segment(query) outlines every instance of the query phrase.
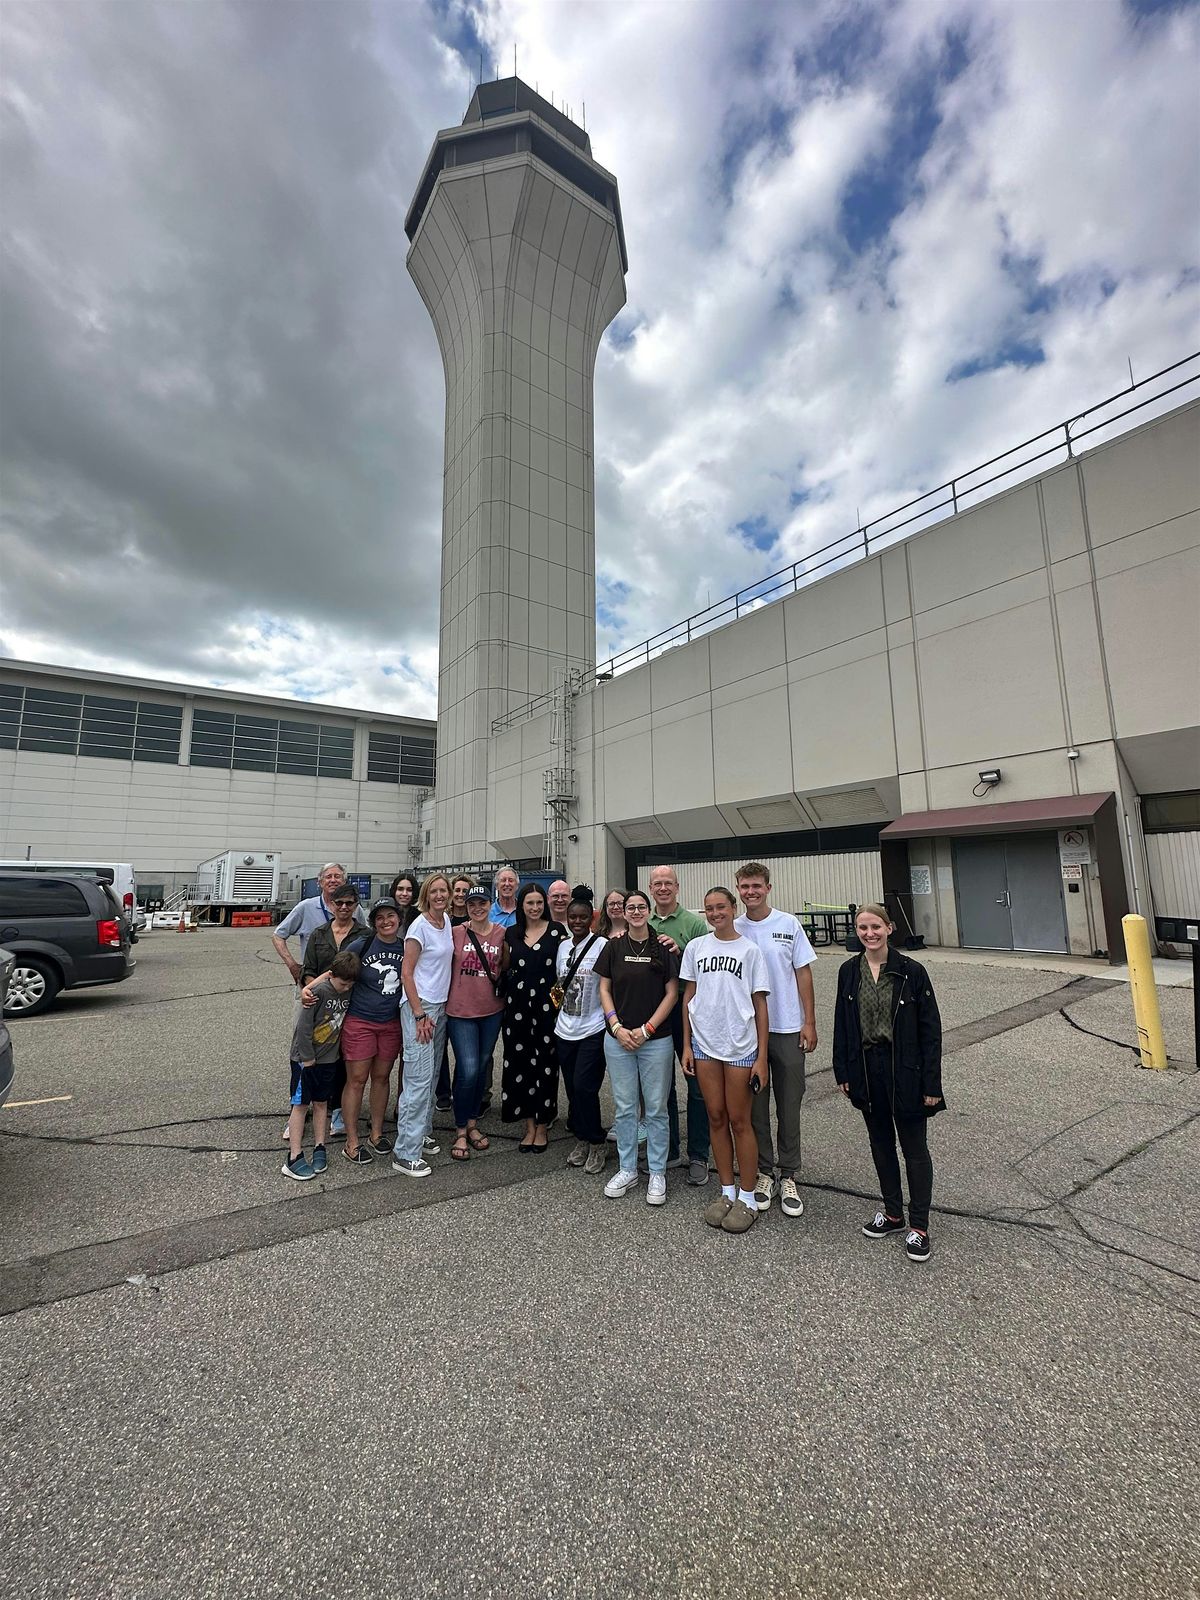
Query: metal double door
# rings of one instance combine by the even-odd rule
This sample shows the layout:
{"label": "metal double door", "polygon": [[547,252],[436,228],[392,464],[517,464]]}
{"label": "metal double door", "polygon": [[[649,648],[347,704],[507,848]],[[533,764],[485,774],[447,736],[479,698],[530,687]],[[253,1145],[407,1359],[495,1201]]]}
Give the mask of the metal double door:
{"label": "metal double door", "polygon": [[956,890],[961,945],[965,947],[1062,952],[1068,951],[1066,918],[1056,834],[1022,834],[956,840],[954,846]]}

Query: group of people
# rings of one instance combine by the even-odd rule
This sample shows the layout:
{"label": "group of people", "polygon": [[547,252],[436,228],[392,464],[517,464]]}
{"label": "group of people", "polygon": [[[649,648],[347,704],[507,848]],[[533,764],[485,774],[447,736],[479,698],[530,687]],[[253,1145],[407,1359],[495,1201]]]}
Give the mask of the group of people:
{"label": "group of people", "polygon": [[[770,870],[753,860],[736,870],[735,891],[717,885],[704,896],[703,917],[680,905],[678,877],[669,865],[652,868],[648,889],[609,889],[598,908],[585,885],[524,883],[506,866],[486,885],[464,876],[400,874],[368,911],[336,862],[322,868],[318,894],[299,903],[272,934],[300,992],[292,1038],[287,1177],[304,1182],[327,1170],[327,1139],[343,1134],[342,1159],[359,1166],[390,1155],[393,1171],[416,1180],[432,1175],[434,1109],[454,1112],[450,1158],[461,1163],[490,1148],[478,1121],[492,1102],[495,1046],[502,1039],[501,1120],[520,1127],[519,1152],[543,1156],[559,1111],[559,1075],[567,1091],[568,1165],[601,1176],[613,1141],[618,1165],[603,1194],[620,1199],[646,1181],[646,1203],[664,1205],[668,1168],[687,1168],[687,1184],[705,1187],[714,1164],[721,1188],[704,1209],[704,1221],[728,1234],[746,1233],[777,1196],[786,1217],[802,1216],[800,1117],[808,1055],[817,1047],[811,945],[798,918],[770,904]],[[859,906],[855,926],[861,948],[839,970],[833,1033],[833,1073],[840,1089],[863,1114],[881,1191],[881,1206],[861,1232],[872,1239],[903,1231],[909,1259],[928,1261],[932,1167],[926,1135],[927,1119],[942,1109],[940,1016],[927,971],[888,943],[894,927],[883,905]],[[384,1134],[393,1067],[400,1063],[395,1137]],[[611,1134],[603,1126],[600,1092],[607,1073],[615,1109]],[[688,1097],[681,1131],[675,1061],[682,1067]],[[909,1179],[906,1222],[897,1139]],[[311,1110],[314,1150],[304,1154],[305,1128]],[[368,1131],[360,1128],[364,1091],[368,1099]],[[299,962],[288,944],[300,938]]]}

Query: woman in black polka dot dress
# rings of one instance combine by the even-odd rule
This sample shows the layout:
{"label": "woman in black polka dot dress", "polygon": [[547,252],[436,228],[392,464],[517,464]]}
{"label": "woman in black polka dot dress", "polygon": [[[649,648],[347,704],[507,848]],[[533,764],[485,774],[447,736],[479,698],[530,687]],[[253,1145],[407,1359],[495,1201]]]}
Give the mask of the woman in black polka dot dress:
{"label": "woman in black polka dot dress", "polygon": [[557,1113],[559,1071],[554,1036],[557,1013],[549,995],[555,981],[557,948],[566,930],[548,920],[545,895],[537,884],[526,884],[518,894],[515,923],[505,934],[510,947],[503,1025],[504,1067],[502,1082],[502,1121],[525,1121],[525,1133],[519,1148],[522,1153],[542,1153],[547,1148],[549,1124]]}

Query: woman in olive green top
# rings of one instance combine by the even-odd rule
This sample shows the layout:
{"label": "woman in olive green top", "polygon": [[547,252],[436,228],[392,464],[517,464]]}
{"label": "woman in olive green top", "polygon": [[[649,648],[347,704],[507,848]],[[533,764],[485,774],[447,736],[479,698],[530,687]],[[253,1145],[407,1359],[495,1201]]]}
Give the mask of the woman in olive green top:
{"label": "woman in olive green top", "polygon": [[910,1261],[927,1261],[930,1255],[929,1218],[933,1174],[926,1133],[928,1119],[944,1108],[941,1080],[941,1021],[927,970],[887,944],[894,927],[883,905],[859,906],[854,925],[864,953],[850,958],[839,970],[833,1053],[834,1074],[841,1090],[863,1112],[882,1195],[882,1208],[861,1232],[870,1239],[905,1230],[900,1174],[896,1150],[897,1136],[904,1156],[909,1186],[909,1223],[904,1246]]}

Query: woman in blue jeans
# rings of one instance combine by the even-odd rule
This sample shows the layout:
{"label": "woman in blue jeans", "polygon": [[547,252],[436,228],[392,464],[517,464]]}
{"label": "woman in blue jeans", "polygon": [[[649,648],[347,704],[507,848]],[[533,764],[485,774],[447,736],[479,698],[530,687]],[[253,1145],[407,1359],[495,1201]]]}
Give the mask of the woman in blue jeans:
{"label": "woman in blue jeans", "polygon": [[509,950],[504,927],[491,921],[491,889],[473,884],[466,896],[467,921],[453,927],[453,961],[447,1009],[447,1026],[455,1062],[452,1094],[457,1134],[450,1152],[452,1159],[464,1161],[489,1147],[489,1140],[476,1128],[486,1073],[501,1028],[504,1004],[500,989],[501,974],[507,969]]}
{"label": "woman in blue jeans", "polygon": [[649,924],[650,903],[647,895],[637,889],[625,895],[625,933],[607,942],[595,965],[607,1030],[604,1042],[605,1059],[614,1094],[619,1170],[605,1187],[606,1197],[619,1198],[637,1185],[638,1112],[639,1092],[644,1106],[649,1177],[646,1199],[651,1206],[665,1204],[669,1136],[667,1102],[673,1075],[674,1050],[670,1028],[665,1026],[678,999],[678,957],[659,940]]}

